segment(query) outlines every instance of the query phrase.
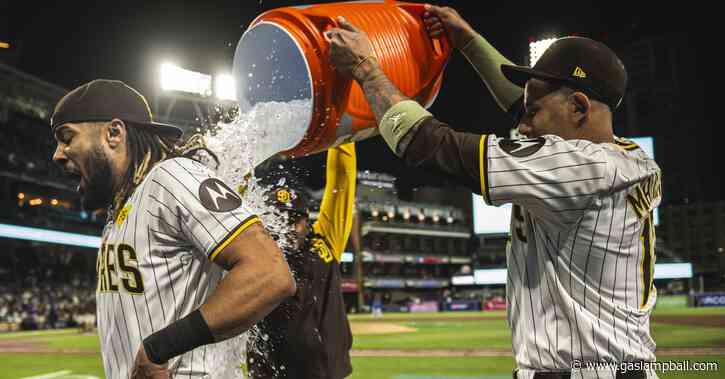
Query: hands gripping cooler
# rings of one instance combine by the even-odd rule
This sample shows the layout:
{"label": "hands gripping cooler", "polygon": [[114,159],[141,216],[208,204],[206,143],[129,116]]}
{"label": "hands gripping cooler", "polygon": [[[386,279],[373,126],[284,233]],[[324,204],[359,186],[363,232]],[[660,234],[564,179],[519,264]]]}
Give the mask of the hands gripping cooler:
{"label": "hands gripping cooler", "polygon": [[358,84],[351,80],[339,76],[329,62],[328,53],[329,46],[323,34],[326,30],[337,26],[336,17],[342,16],[369,35],[375,55],[383,70],[400,90],[426,107],[431,106],[441,87],[443,70],[450,54],[450,45],[444,40],[431,40],[422,21],[423,5],[385,0],[326,4],[280,8],[263,13],[253,21],[238,43],[233,64],[237,96],[241,113],[256,112],[258,117],[276,118],[279,123],[265,121],[265,135],[254,154],[255,165],[279,152],[292,157],[298,157],[322,151],[345,142],[362,140],[378,134],[375,119]]}

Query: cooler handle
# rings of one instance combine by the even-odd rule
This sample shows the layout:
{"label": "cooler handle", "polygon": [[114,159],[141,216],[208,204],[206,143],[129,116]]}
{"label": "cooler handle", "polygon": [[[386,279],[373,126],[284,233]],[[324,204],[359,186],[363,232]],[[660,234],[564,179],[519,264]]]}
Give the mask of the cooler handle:
{"label": "cooler handle", "polygon": [[[434,63],[441,65],[445,64],[451,52],[451,46],[446,35],[444,33],[442,37],[431,39]],[[425,5],[417,3],[399,3],[391,2],[418,19],[422,26],[422,19],[425,12]],[[427,35],[427,31],[423,30],[423,32]],[[426,28],[420,26],[424,29]]]}

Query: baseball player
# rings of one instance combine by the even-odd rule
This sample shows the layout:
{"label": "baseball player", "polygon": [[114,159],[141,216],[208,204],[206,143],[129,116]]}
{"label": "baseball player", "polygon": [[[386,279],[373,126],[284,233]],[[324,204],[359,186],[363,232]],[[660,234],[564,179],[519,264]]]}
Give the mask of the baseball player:
{"label": "baseball player", "polygon": [[[547,50],[533,68],[495,63],[488,45],[478,37],[450,39],[457,47],[480,55],[468,55],[478,70],[487,64],[499,67],[489,71],[523,88],[524,112],[517,128],[527,139],[502,139],[495,136],[455,132],[405,96],[391,83],[374,58],[368,36],[343,19],[340,28],[327,31],[331,44],[331,62],[342,73],[353,77],[362,87],[379,124],[379,129],[392,151],[411,166],[427,167],[456,176],[492,205],[513,203],[511,242],[507,252],[508,281],[507,285],[508,321],[511,326],[517,378],[634,378],[657,377],[651,369],[620,371],[617,363],[654,361],[655,344],[649,332],[649,317],[656,298],[653,277],[655,236],[651,213],[661,200],[660,168],[639,147],[613,135],[612,115],[625,93],[627,71],[609,47],[587,38],[560,38]],[[439,8],[428,7],[429,31],[452,29]],[[485,62],[474,61],[478,58],[489,59]]]}
{"label": "baseball player", "polygon": [[158,378],[181,377],[208,378],[213,368],[210,363],[213,356],[206,345],[237,335],[257,322],[295,291],[295,283],[283,256],[273,239],[266,233],[257,216],[248,212],[236,193],[213,175],[207,167],[190,158],[204,146],[199,136],[192,137],[185,145],[180,143],[181,130],[173,126],[154,122],[143,95],[119,81],[95,80],[70,92],[57,104],[50,124],[58,145],[52,158],[65,172],[78,178],[85,209],[108,208],[109,217],[104,229],[97,261],[97,320],[106,378]]}
{"label": "baseball player", "polygon": [[327,154],[326,184],[318,218],[310,227],[309,218],[309,196],[301,187],[294,185],[275,186],[269,192],[268,203],[287,213],[294,230],[293,248],[285,252],[289,264],[296,277],[298,291],[295,296],[286,300],[259,324],[257,332],[250,336],[247,351],[247,361],[250,378],[311,378],[342,379],[352,372],[349,351],[353,341],[341,289],[340,260],[352,228],[356,180],[356,157],[354,144],[350,143],[329,150]]}

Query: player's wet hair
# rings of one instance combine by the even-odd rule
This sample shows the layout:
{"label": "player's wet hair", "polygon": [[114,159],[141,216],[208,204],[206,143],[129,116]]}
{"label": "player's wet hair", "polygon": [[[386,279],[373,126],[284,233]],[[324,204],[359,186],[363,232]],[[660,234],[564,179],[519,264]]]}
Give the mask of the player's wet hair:
{"label": "player's wet hair", "polygon": [[218,166],[219,160],[215,153],[208,149],[202,134],[194,134],[185,140],[163,137],[141,126],[126,122],[127,128],[127,145],[129,160],[129,169],[126,174],[121,188],[114,197],[113,206],[114,211],[118,210],[143,180],[154,165],[164,160],[179,157],[189,158],[201,162],[200,151],[208,154]]}

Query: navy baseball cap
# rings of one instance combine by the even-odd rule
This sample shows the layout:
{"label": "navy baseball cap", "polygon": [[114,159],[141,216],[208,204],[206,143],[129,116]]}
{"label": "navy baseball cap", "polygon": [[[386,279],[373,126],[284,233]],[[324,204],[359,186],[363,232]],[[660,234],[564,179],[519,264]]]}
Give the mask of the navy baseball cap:
{"label": "navy baseball cap", "polygon": [[110,121],[115,118],[138,125],[146,127],[151,131],[164,137],[179,138],[184,133],[181,129],[172,125],[155,122],[146,99],[137,91],[121,81],[102,79],[97,79],[83,85],[66,94],[57,104],[51,118],[51,127],[53,131],[60,126],[67,123],[73,123],[101,121]]}
{"label": "navy baseball cap", "polygon": [[507,79],[522,88],[530,78],[535,78],[545,81],[558,82],[586,93],[593,98],[609,105],[612,110],[617,108],[621,102],[626,90],[627,82],[627,72],[622,62],[612,50],[602,43],[585,37],[565,37],[557,40],[545,51],[533,67],[506,65],[501,66],[502,72]]}

